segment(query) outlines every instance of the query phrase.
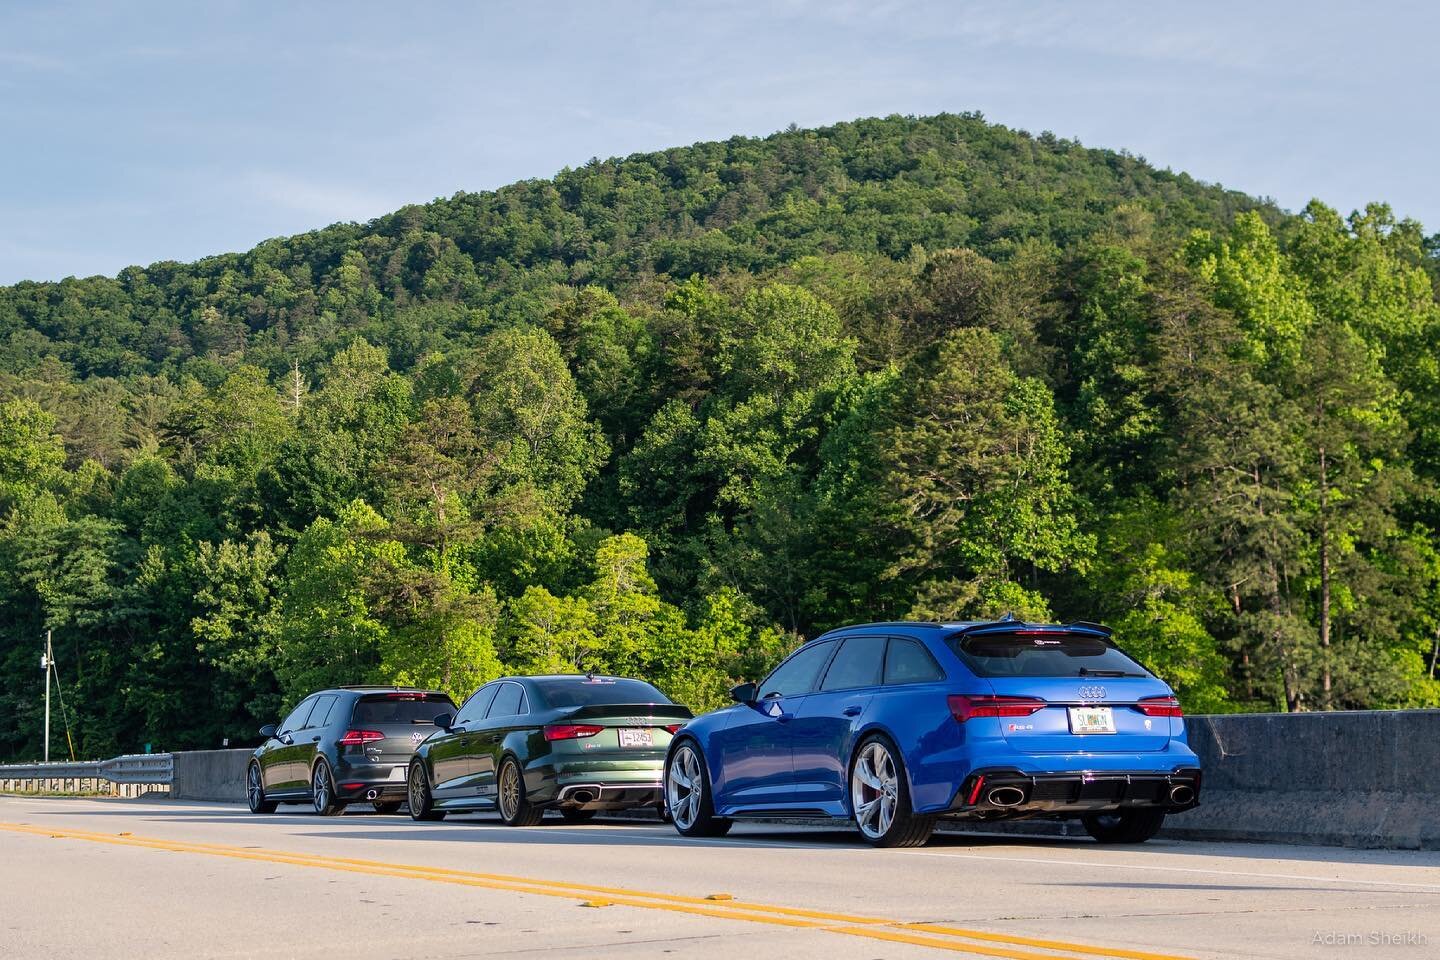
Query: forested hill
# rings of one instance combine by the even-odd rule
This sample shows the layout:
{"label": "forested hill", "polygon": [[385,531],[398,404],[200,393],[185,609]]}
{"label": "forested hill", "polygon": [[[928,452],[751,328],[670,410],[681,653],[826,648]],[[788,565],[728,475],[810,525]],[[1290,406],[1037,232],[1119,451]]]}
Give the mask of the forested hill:
{"label": "forested hill", "polygon": [[39,637],[50,627],[81,752],[205,746],[248,731],[318,683],[389,681],[439,684],[460,695],[500,671],[589,668],[647,676],[696,708],[715,704],[732,678],[753,677],[802,636],[854,619],[996,615],[1108,620],[1128,648],[1177,686],[1190,709],[1305,709],[1440,703],[1435,663],[1440,630],[1440,321],[1430,279],[1436,266],[1419,226],[1378,205],[1348,217],[1314,203],[1301,216],[1113,152],[952,116],[872,120],[594,162],[554,177],[406,208],[365,225],[339,225],[190,264],[162,263],[101,278],[0,287],[0,754],[37,754]]}

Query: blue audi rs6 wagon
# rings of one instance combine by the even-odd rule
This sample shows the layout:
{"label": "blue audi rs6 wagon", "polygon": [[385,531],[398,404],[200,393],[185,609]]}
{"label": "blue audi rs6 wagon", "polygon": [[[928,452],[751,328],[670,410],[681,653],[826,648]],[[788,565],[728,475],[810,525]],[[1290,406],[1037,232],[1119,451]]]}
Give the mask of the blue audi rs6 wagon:
{"label": "blue audi rs6 wagon", "polygon": [[879,847],[924,845],[940,817],[979,821],[1079,818],[1096,841],[1140,843],[1157,833],[1166,815],[1197,806],[1202,779],[1198,759],[1187,744],[1181,706],[1169,687],[1117,647],[1108,628],[1094,623],[1028,624],[1009,616],[992,622],[864,624],[832,631],[800,647],[759,684],[740,684],[730,692],[736,703],[691,720],[674,735],[664,765],[665,802],[677,830],[684,836],[723,836],[735,818],[780,815],[821,815],[852,820],[865,840]]}

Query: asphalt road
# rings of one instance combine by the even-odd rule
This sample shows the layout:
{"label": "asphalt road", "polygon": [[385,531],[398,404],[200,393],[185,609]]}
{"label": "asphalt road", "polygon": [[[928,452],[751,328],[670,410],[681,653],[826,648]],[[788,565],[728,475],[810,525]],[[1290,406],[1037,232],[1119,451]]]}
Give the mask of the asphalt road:
{"label": "asphalt road", "polygon": [[1205,958],[1440,957],[1440,854],[1157,840],[1138,848],[1102,847],[1088,841],[942,835],[920,850],[880,851],[860,845],[848,831],[743,824],[723,841],[685,841],[659,822],[613,821],[512,830],[483,815],[424,825],[358,810],[330,820],[295,811],[257,818],[238,806],[125,800],[0,798],[0,958],[207,957],[459,958],[484,956],[846,958],[999,957],[1011,960]]}

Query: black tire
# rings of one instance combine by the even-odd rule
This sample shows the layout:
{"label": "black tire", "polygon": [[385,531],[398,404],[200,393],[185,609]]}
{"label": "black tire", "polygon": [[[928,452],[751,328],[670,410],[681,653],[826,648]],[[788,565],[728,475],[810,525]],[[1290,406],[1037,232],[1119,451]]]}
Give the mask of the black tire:
{"label": "black tire", "polygon": [[698,742],[691,738],[685,738],[671,751],[666,761],[663,780],[667,807],[677,832],[686,837],[720,837],[728,833],[733,824],[732,820],[715,815],[707,766]]}
{"label": "black tire", "polygon": [[530,802],[526,792],[523,773],[515,757],[506,757],[500,766],[497,778],[497,803],[502,821],[508,826],[525,827],[538,825],[543,817],[543,809]]}
{"label": "black tire", "polygon": [[397,813],[402,805],[402,801],[375,801],[372,805],[377,813],[384,815],[391,815]]}
{"label": "black tire", "polygon": [[417,758],[410,765],[407,775],[407,791],[409,814],[414,821],[439,821],[444,819],[445,812],[434,809],[434,801],[428,777],[423,762]]}
{"label": "black tire", "polygon": [[1135,844],[1144,842],[1155,836],[1163,824],[1166,814],[1165,810],[1145,808],[1112,813],[1086,814],[1081,819],[1086,832],[1098,842],[1109,844]]}
{"label": "black tire", "polygon": [[334,779],[327,760],[322,759],[314,765],[312,773],[312,806],[316,814],[322,816],[336,816],[342,813],[345,805],[337,800]]}
{"label": "black tire", "polygon": [[[903,761],[901,754],[887,737],[872,734],[859,744],[851,761],[849,776],[852,816],[863,839],[875,847],[892,848],[924,846],[933,832],[937,818],[913,813]],[[888,807],[889,821],[884,820]]]}
{"label": "black tire", "polygon": [[247,769],[247,803],[251,812],[255,814],[269,814],[274,812],[278,806],[277,802],[265,799],[263,784],[263,779],[258,762],[252,762]]}
{"label": "black tire", "polygon": [[592,810],[575,808],[560,808],[559,812],[562,818],[566,823],[575,824],[582,824],[590,821],[596,816],[596,811]]}

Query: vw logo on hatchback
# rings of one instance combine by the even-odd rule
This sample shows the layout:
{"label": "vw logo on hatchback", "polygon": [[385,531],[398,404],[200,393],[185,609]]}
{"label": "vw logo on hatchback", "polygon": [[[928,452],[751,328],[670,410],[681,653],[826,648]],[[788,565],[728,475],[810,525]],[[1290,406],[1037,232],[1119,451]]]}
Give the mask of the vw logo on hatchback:
{"label": "vw logo on hatchback", "polygon": [[1100,685],[1088,685],[1079,687],[1078,695],[1081,700],[1099,700],[1104,699],[1107,695],[1107,691],[1105,687]]}

